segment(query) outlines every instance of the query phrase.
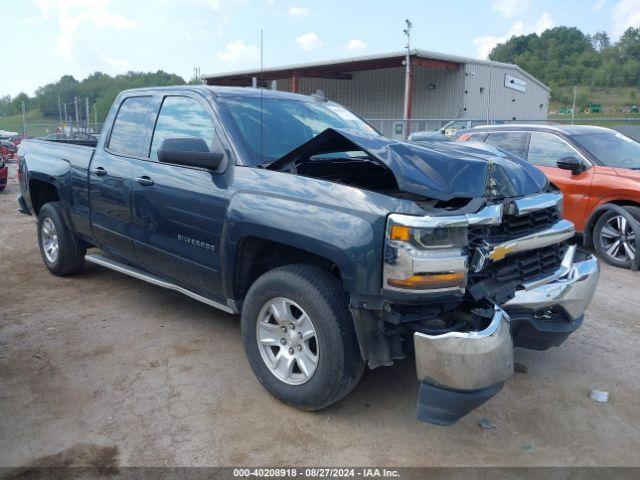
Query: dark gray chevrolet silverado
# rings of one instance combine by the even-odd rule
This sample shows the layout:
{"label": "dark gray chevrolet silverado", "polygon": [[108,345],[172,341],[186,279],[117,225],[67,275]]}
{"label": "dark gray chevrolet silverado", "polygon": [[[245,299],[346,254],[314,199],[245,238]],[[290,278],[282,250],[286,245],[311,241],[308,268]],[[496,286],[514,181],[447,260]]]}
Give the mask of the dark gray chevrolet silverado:
{"label": "dark gray chevrolet silverado", "polygon": [[321,409],[339,400],[356,386],[366,365],[374,369],[404,358],[413,343],[420,386],[417,418],[439,424],[451,424],[498,392],[513,371],[513,346],[542,350],[561,344],[580,324],[595,289],[599,272],[596,260],[570,243],[575,228],[561,216],[562,197],[538,170],[518,158],[487,145],[444,143],[418,145],[386,139],[350,111],[320,96],[304,96],[266,90],[199,87],[135,89],[118,95],[97,142],[25,140],[19,150],[20,211],[37,217],[39,245],[45,265],[56,276],[77,273],[88,261],[179,292],[231,313],[240,313],[245,352],[258,379],[270,393],[290,405],[309,410]]}

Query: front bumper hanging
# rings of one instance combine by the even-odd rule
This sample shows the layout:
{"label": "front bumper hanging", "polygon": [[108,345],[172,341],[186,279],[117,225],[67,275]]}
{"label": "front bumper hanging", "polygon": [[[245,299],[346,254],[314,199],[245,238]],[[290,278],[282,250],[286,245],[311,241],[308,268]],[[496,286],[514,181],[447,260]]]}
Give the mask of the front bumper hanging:
{"label": "front bumper hanging", "polygon": [[545,283],[539,281],[517,292],[514,298],[501,307],[495,306],[492,319],[484,330],[477,332],[450,332],[439,335],[430,335],[419,332],[414,333],[415,353],[418,379],[421,383],[417,408],[417,419],[441,425],[451,425],[500,391],[505,381],[513,372],[513,345],[541,350],[560,344],[581,324],[584,314],[594,294],[599,275],[598,263],[594,256],[581,252],[575,252],[574,256],[562,276],[554,275]]}

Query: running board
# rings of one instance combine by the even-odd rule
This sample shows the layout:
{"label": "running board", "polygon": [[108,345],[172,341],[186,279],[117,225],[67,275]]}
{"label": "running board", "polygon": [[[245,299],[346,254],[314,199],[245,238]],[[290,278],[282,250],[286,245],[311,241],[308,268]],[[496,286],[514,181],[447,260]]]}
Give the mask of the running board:
{"label": "running board", "polygon": [[179,286],[166,281],[148,272],[117,261],[102,255],[94,254],[86,254],[84,260],[130,276],[164,288],[176,291],[208,305],[215,307],[228,313],[234,314],[238,313],[236,310],[226,305],[202,296]]}

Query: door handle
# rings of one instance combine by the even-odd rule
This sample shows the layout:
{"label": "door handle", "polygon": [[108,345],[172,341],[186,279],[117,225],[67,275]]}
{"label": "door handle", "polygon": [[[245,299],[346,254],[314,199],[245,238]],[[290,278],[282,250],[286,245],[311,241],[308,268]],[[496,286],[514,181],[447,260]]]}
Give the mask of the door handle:
{"label": "door handle", "polygon": [[90,172],[98,176],[103,176],[107,174],[107,172],[104,168],[100,166],[101,167],[96,167],[91,169]]}
{"label": "door handle", "polygon": [[135,181],[139,184],[143,186],[150,186],[154,185],[154,181],[152,180],[147,176],[142,176],[135,179]]}

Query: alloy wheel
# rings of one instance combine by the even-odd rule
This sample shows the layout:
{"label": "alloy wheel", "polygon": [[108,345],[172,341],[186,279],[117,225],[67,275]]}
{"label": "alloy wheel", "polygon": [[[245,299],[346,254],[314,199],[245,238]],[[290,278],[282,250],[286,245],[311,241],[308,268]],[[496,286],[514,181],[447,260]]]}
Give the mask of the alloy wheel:
{"label": "alloy wheel", "polygon": [[636,242],[634,230],[625,217],[619,215],[611,218],[604,224],[600,232],[600,241],[605,253],[613,259],[626,262],[635,260]]}
{"label": "alloy wheel", "polygon": [[42,246],[46,257],[49,262],[53,264],[58,260],[59,248],[58,237],[55,225],[51,219],[47,217],[43,220],[41,228],[42,240]]}
{"label": "alloy wheel", "polygon": [[279,297],[269,300],[261,309],[257,318],[256,334],[258,347],[263,361],[271,373],[283,382],[292,385],[300,385],[309,381],[317,369],[319,357],[319,347],[316,330],[308,314],[297,304],[291,300],[283,297]]}

